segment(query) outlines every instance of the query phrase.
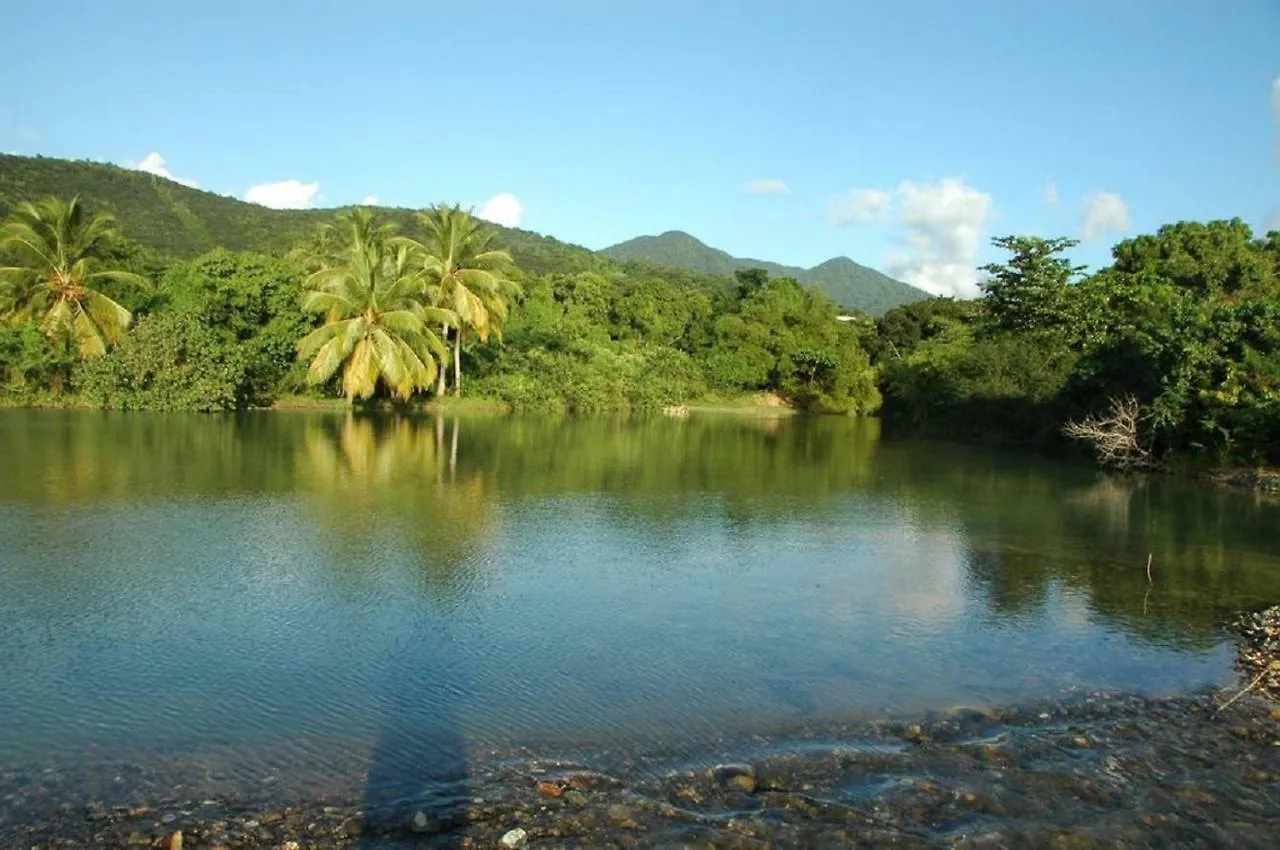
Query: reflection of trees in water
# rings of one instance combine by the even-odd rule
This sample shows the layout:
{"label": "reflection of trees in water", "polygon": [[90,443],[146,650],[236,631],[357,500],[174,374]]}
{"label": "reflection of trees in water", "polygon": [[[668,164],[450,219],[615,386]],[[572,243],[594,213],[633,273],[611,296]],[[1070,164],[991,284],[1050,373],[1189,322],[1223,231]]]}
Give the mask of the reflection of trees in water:
{"label": "reflection of trees in water", "polygon": [[[431,588],[459,590],[476,580],[473,556],[497,521],[497,505],[482,470],[459,471],[459,421],[367,417],[351,416],[341,419],[322,419],[308,423],[300,478],[314,508],[320,515],[319,527],[333,546],[372,553],[381,546],[408,546],[422,567],[421,579]],[[359,570],[360,557],[344,557],[340,562]]]}
{"label": "reflection of trees in water", "polygon": [[[464,456],[459,420],[349,417],[314,421],[307,428],[302,479],[329,541],[347,550],[336,561],[355,574],[353,581],[361,582],[368,560],[385,547],[408,548],[427,598],[440,606],[443,616],[424,611],[408,621],[383,664],[380,700],[383,716],[367,772],[364,807],[377,830],[402,829],[419,811],[426,829],[435,833],[433,846],[456,846],[451,830],[463,822],[470,797],[467,747],[462,725],[462,707],[472,686],[472,673],[453,630],[448,608],[479,579],[475,552],[496,523],[497,510],[481,470],[459,471]],[[371,575],[370,580],[385,580],[385,575]]]}
{"label": "reflection of trees in water", "polygon": [[[1086,599],[1092,614],[1137,636],[1168,644],[1208,647],[1218,640],[1222,619],[1234,612],[1280,599],[1280,545],[1272,530],[1280,526],[1280,504],[1179,479],[1102,477],[1088,469],[1057,466],[1026,457],[953,447],[943,459],[940,448],[915,446],[882,452],[879,460],[889,486],[907,492],[917,510],[962,522],[969,540],[966,569],[973,585],[986,599],[991,614],[998,617],[1025,617],[1042,613],[1057,586]],[[1149,586],[1145,568],[1148,552],[1154,556],[1155,585]]]}
{"label": "reflection of trees in water", "polygon": [[46,505],[62,505],[156,497],[171,498],[288,491],[293,487],[292,447],[298,432],[292,417],[261,412],[234,415],[36,411],[4,411],[0,431],[0,450],[4,451],[5,481],[0,498]]}

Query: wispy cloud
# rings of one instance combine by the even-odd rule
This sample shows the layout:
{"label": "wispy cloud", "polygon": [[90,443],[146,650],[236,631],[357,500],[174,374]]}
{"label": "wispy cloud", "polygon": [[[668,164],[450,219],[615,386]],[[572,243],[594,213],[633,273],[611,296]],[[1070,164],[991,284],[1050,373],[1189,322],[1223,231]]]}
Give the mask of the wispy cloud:
{"label": "wispy cloud", "polygon": [[892,201],[892,192],[873,188],[859,188],[851,191],[845,195],[833,199],[828,203],[827,222],[834,226],[845,226],[873,221],[884,218],[888,212]]}
{"label": "wispy cloud", "polygon": [[377,195],[367,195],[361,200],[361,205],[372,206],[377,206],[380,202]]}
{"label": "wispy cloud", "polygon": [[767,179],[757,179],[747,182],[744,187],[746,192],[753,195],[782,195],[789,194],[790,190],[786,183],[782,179],[769,178]]}
{"label": "wispy cloud", "polygon": [[1042,190],[1042,200],[1045,205],[1051,206],[1056,205],[1059,201],[1059,193],[1055,182],[1049,179],[1045,184]]}
{"label": "wispy cloud", "polygon": [[1084,239],[1093,240],[1101,237],[1110,232],[1125,233],[1131,225],[1128,209],[1123,199],[1117,194],[1105,191],[1095,191],[1084,198],[1084,212],[1081,227],[1081,232]]}
{"label": "wispy cloud", "polygon": [[1271,103],[1271,108],[1277,131],[1276,152],[1277,165],[1280,165],[1280,74],[1272,82],[1270,99]]}
{"label": "wispy cloud", "polygon": [[303,209],[311,207],[318,198],[320,186],[319,182],[305,183],[295,179],[259,184],[249,188],[244,195],[244,200],[274,209]]}

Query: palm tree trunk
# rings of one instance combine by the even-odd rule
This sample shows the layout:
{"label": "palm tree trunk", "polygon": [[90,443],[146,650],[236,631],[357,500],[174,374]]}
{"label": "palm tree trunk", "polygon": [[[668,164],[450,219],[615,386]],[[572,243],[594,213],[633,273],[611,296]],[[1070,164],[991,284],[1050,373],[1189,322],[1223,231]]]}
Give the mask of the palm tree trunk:
{"label": "palm tree trunk", "polygon": [[[447,361],[443,360],[439,364],[437,385],[435,393],[436,397],[441,397],[445,394],[446,385]],[[448,325],[442,324],[442,338],[446,346],[448,342]]]}
{"label": "palm tree trunk", "polygon": [[460,356],[462,342],[463,328],[460,324],[455,337],[454,354],[454,389],[455,395],[461,396],[461,379]]}

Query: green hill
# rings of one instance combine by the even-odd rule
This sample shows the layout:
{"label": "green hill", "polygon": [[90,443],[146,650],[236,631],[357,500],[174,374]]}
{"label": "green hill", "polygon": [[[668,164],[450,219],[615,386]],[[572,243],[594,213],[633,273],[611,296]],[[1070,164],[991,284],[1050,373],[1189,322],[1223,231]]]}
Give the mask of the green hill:
{"label": "green hill", "polygon": [[928,293],[843,257],[834,258],[810,269],[795,267],[749,258],[739,258],[705,244],[689,234],[679,231],[670,231],[657,236],[642,236],[604,249],[601,253],[625,261],[642,261],[720,276],[731,276],[738,269],[763,268],[773,276],[788,276],[822,291],[843,307],[878,315],[894,307],[928,298]]}
{"label": "green hill", "polygon": [[[0,154],[0,218],[18,202],[52,196],[68,198],[79,193],[90,209],[110,211],[118,220],[126,237],[168,256],[185,260],[217,247],[281,254],[312,234],[319,223],[332,219],[333,209],[277,210],[189,187],[150,174],[102,163]],[[526,231],[499,227],[501,244],[510,249],[519,266],[528,273],[573,272],[598,268],[608,262],[588,249]],[[383,209],[403,227],[410,223],[414,210]]]}
{"label": "green hill", "polygon": [[[277,210],[182,185],[151,174],[104,163],[0,154],[0,218],[18,202],[50,196],[69,197],[79,194],[89,208],[114,213],[127,237],[170,258],[189,259],[217,247],[281,254],[311,235],[318,224],[331,219],[334,209]],[[499,242],[510,250],[518,266],[529,274],[562,273],[604,269],[615,261],[644,263],[729,279],[738,268],[764,268],[773,276],[789,276],[822,291],[842,306],[878,315],[895,306],[929,297],[925,293],[841,256],[809,270],[748,258],[736,258],[679,231],[630,240],[598,253],[528,231],[498,226]],[[411,224],[413,209],[383,208],[384,213],[405,228]]]}

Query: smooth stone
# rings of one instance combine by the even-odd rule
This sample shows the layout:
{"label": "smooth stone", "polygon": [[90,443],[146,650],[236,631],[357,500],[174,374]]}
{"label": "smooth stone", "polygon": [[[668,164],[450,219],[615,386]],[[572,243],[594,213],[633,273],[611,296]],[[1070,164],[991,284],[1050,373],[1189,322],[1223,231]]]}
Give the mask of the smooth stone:
{"label": "smooth stone", "polygon": [[503,835],[500,840],[500,845],[509,850],[517,850],[526,846],[528,839],[527,832],[522,828],[514,828]]}
{"label": "smooth stone", "polygon": [[437,830],[437,824],[426,812],[419,810],[413,813],[409,820],[408,825],[409,830],[416,834],[427,834]]}
{"label": "smooth stone", "polygon": [[638,825],[634,818],[633,813],[629,808],[620,804],[611,804],[606,811],[606,816],[609,821],[615,825],[624,828],[636,828]]}
{"label": "smooth stone", "polygon": [[757,779],[755,767],[748,764],[728,764],[718,766],[712,770],[713,779],[726,788],[752,794],[756,790]]}

